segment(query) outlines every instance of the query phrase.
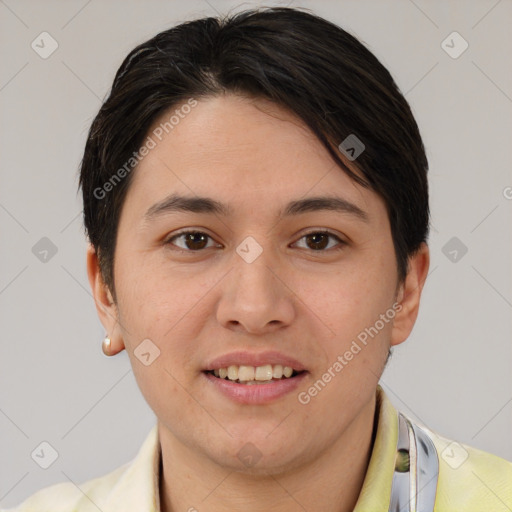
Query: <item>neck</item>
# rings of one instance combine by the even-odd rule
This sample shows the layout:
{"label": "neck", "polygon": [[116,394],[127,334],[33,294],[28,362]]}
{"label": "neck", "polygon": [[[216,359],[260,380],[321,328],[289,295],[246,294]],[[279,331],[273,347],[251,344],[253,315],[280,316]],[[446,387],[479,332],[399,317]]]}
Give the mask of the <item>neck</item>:
{"label": "neck", "polygon": [[247,512],[266,510],[270,512],[288,512],[300,510],[321,510],[325,512],[349,512],[354,509],[365,477],[372,449],[377,413],[374,395],[339,438],[313,459],[297,468],[272,475],[250,475],[223,468],[186,447],[159,423],[159,436],[162,448],[160,483],[160,512],[190,511],[229,512],[242,509]]}

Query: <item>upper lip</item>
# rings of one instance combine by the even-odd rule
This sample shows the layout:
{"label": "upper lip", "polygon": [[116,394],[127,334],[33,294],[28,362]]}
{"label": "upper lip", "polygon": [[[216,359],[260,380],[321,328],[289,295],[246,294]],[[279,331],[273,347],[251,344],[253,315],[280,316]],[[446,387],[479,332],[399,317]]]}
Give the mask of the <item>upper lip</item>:
{"label": "upper lip", "polygon": [[235,351],[219,356],[213,359],[206,364],[204,371],[209,371],[228,367],[232,365],[240,365],[258,367],[266,364],[287,366],[297,371],[302,371],[306,369],[304,365],[295,359],[280,352],[276,351],[253,352],[243,351]]}

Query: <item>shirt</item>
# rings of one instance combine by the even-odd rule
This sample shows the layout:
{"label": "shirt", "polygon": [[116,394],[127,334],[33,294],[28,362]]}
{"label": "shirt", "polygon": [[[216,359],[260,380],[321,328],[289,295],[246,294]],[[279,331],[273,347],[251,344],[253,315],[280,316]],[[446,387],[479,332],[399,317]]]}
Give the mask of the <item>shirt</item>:
{"label": "shirt", "polygon": [[[157,423],[147,436],[134,459],[109,473],[76,486],[71,482],[58,483],[39,490],[16,507],[3,512],[99,512],[159,512],[159,478],[161,451],[158,436]],[[492,454],[447,439],[420,425],[433,442],[437,481],[435,496],[434,512],[512,512],[512,463]],[[391,492],[396,467],[400,466],[397,450],[400,415],[388,398],[382,388],[377,386],[377,427],[369,463],[362,487],[354,512],[390,512]],[[409,512],[409,505],[405,508],[396,506],[392,511]],[[408,419],[417,429],[418,424]]]}

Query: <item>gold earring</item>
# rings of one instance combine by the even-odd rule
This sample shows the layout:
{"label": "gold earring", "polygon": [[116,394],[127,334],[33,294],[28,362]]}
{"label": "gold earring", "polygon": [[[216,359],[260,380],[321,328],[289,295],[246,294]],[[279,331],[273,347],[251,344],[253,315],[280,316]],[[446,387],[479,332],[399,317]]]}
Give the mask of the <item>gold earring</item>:
{"label": "gold earring", "polygon": [[111,347],[111,341],[110,337],[106,336],[103,341],[102,344],[102,349],[103,353],[107,356],[111,356],[112,355],[110,351]]}

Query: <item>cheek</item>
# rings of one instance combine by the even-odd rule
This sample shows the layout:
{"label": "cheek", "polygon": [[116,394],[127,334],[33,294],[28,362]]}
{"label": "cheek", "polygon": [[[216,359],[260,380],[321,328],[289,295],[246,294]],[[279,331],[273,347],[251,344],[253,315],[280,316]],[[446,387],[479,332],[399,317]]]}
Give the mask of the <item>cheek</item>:
{"label": "cheek", "polygon": [[367,259],[361,258],[358,264],[339,271],[320,281],[312,276],[301,279],[302,283],[300,295],[304,302],[320,321],[325,328],[318,338],[323,343],[323,350],[331,363],[350,349],[352,342],[358,340],[362,349],[354,358],[358,362],[350,366],[359,366],[367,359],[375,359],[378,367],[382,355],[387,353],[387,346],[390,339],[393,319],[396,312],[393,307],[395,294],[396,276],[395,261],[387,256],[387,251],[374,251]]}
{"label": "cheek", "polygon": [[331,336],[346,338],[348,336],[354,335],[357,331],[376,321],[393,303],[394,291],[394,285],[391,280],[383,277],[381,273],[375,271],[368,266],[358,271],[342,272],[333,274],[321,280],[312,276],[307,277],[301,276],[301,283],[299,296],[312,312],[317,314],[319,319],[329,328]]}
{"label": "cheek", "polygon": [[[215,280],[208,281],[197,276],[192,278],[172,269],[153,265],[149,262],[144,263],[142,257],[139,263],[126,257],[124,261],[120,259],[116,271],[118,303],[119,307],[119,320],[126,348],[131,358],[143,340],[149,339],[161,351],[157,361],[163,363],[176,377],[188,370],[197,355],[197,348],[194,343],[208,318],[207,303],[204,299],[205,291],[214,286]],[[132,362],[136,368],[140,363],[134,359]]]}
{"label": "cheek", "polygon": [[185,269],[183,264],[175,264],[164,260],[159,252],[152,254],[135,253],[123,255],[116,264],[116,280],[119,284],[117,290],[126,325],[133,324],[146,328],[159,335],[168,331],[199,304],[206,290],[213,286],[214,282],[210,283],[196,274],[192,268]]}
{"label": "cheek", "polygon": [[[152,278],[141,278],[133,281],[131,288],[127,280],[119,294],[119,310],[124,341],[138,385],[147,402],[159,417],[179,415],[181,410],[194,407],[194,403],[189,394],[184,390],[198,370],[197,361],[201,351],[196,340],[200,339],[207,317],[206,302],[200,301],[205,292],[193,285],[194,280],[184,281],[165,279],[156,280]],[[144,353],[149,353],[149,357],[144,357]],[[144,364],[150,359],[150,365]]]}

